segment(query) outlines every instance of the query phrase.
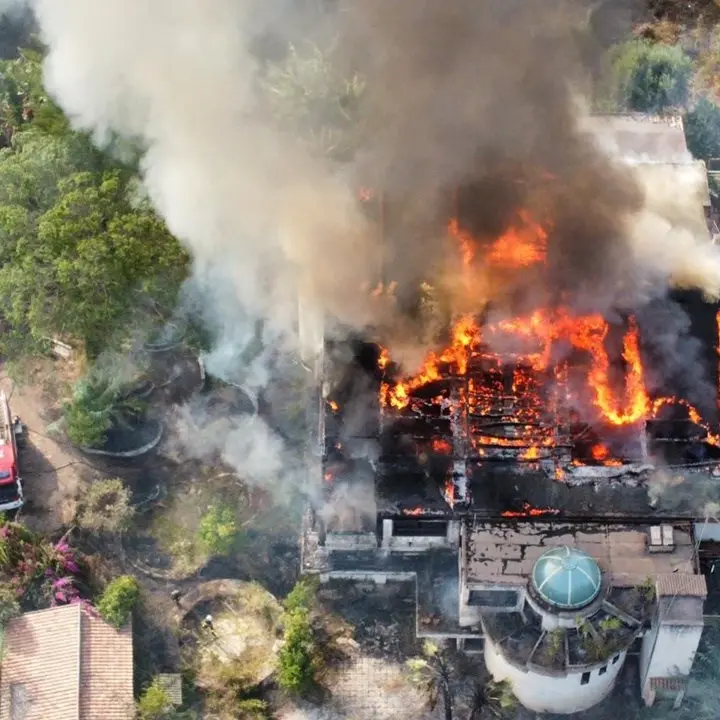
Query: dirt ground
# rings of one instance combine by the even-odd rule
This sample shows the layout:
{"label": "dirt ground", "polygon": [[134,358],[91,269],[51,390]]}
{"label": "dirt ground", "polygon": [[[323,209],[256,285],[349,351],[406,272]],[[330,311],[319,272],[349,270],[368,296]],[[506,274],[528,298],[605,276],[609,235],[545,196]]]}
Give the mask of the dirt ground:
{"label": "dirt ground", "polygon": [[30,367],[20,382],[15,382],[2,371],[0,386],[9,396],[11,413],[20,417],[27,427],[27,442],[20,454],[20,470],[23,481],[26,503],[19,517],[32,528],[45,533],[51,533],[71,522],[75,514],[78,493],[83,484],[100,473],[69,445],[47,435],[47,427],[57,416],[57,408],[62,395],[64,383],[72,378],[73,371],[71,367],[50,361]]}

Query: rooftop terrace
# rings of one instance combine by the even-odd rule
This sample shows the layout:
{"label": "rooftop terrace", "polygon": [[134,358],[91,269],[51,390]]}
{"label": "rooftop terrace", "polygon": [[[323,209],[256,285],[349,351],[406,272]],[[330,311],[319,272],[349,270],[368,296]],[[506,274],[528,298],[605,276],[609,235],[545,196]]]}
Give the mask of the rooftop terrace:
{"label": "rooftop terrace", "polygon": [[677,573],[694,574],[694,549],[690,527],[675,527],[674,535],[675,549],[669,553],[649,553],[647,549],[648,527],[601,524],[534,523],[479,523],[469,529],[463,560],[467,583],[487,583],[525,586],[536,561],[549,548],[567,546],[583,550],[595,559],[603,572],[608,575],[613,586],[628,587],[642,584],[649,577]]}

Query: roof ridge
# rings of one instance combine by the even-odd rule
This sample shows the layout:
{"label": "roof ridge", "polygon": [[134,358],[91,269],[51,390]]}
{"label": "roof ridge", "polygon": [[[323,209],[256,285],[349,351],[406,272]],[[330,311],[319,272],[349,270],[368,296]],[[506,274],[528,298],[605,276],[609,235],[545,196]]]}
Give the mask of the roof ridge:
{"label": "roof ridge", "polygon": [[76,696],[77,710],[77,720],[81,720],[80,716],[81,708],[82,673],[82,650],[83,634],[82,629],[84,618],[81,603],[76,603],[78,614],[78,635],[77,650],[78,654],[77,671],[77,692]]}
{"label": "roof ridge", "polygon": [[55,612],[58,613],[67,610],[75,609],[81,606],[77,603],[72,603],[74,604],[60,605],[53,607],[36,610],[25,611],[14,620],[29,616],[33,616],[34,617],[43,614]]}

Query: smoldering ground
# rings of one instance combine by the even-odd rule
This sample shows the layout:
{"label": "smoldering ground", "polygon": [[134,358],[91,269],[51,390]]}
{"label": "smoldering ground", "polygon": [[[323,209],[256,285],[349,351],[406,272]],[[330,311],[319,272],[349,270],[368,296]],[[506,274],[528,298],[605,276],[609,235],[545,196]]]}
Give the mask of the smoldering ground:
{"label": "smoldering ground", "polygon": [[[77,127],[94,132],[100,142],[114,133],[135,139],[144,150],[142,170],[149,196],[171,230],[193,253],[193,283],[209,288],[219,267],[233,298],[228,303],[205,291],[206,314],[215,317],[217,364],[261,322],[268,329],[265,342],[294,353],[298,292],[310,317],[332,316],[355,329],[378,324],[393,338],[409,325],[419,338],[416,315],[409,323],[403,303],[379,303],[363,290],[391,249],[395,262],[388,272],[404,287],[416,287],[422,279],[450,289],[446,226],[454,191],[461,185],[473,190],[468,225],[480,245],[504,230],[521,207],[549,223],[548,264],[532,272],[518,270],[498,279],[477,260],[472,295],[479,310],[488,299],[502,299],[512,311],[570,296],[584,309],[602,310],[660,278],[671,280],[676,252],[635,252],[637,223],[649,192],[632,170],[611,160],[579,125],[577,96],[586,92],[593,42],[584,27],[585,8],[563,0],[546,0],[541,4],[507,0],[424,2],[409,0],[295,4],[291,13],[280,4],[246,0],[65,0],[34,0],[33,5],[48,52],[44,75],[49,90]],[[259,88],[266,64],[256,53],[258,37],[298,41],[309,31],[334,40],[332,59],[339,72],[363,76],[365,86],[353,131],[354,154],[340,158],[316,153],[299,133],[277,122]],[[360,184],[414,209],[386,238],[361,210],[356,195]],[[717,260],[690,231],[683,255],[687,279],[695,260],[717,267]],[[646,247],[656,230],[646,225],[641,234]],[[322,113],[312,131],[322,135]]]}

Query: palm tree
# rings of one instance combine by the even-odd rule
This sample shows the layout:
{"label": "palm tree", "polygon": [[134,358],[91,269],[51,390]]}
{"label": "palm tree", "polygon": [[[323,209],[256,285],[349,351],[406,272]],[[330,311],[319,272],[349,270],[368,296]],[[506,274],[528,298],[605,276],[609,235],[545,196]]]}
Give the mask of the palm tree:
{"label": "palm tree", "polygon": [[450,665],[446,653],[435,644],[426,640],[423,646],[423,656],[411,659],[406,662],[411,674],[411,680],[420,686],[425,688],[429,697],[431,708],[435,707],[441,695],[443,700],[445,720],[453,720],[453,711],[454,707],[452,691],[450,686],[451,674]]}
{"label": "palm tree", "polygon": [[469,720],[475,720],[480,717],[487,716],[501,720],[508,720],[514,718],[518,703],[511,686],[508,681],[495,682],[494,680],[488,680],[485,684],[478,687],[475,694],[473,706]]}
{"label": "palm tree", "polygon": [[145,404],[127,392],[126,385],[122,379],[91,372],[76,384],[71,401],[65,405],[64,416],[67,434],[71,441],[79,445],[89,447],[99,447],[106,441],[108,430],[116,424],[129,427],[132,420],[136,419],[145,411]]}

